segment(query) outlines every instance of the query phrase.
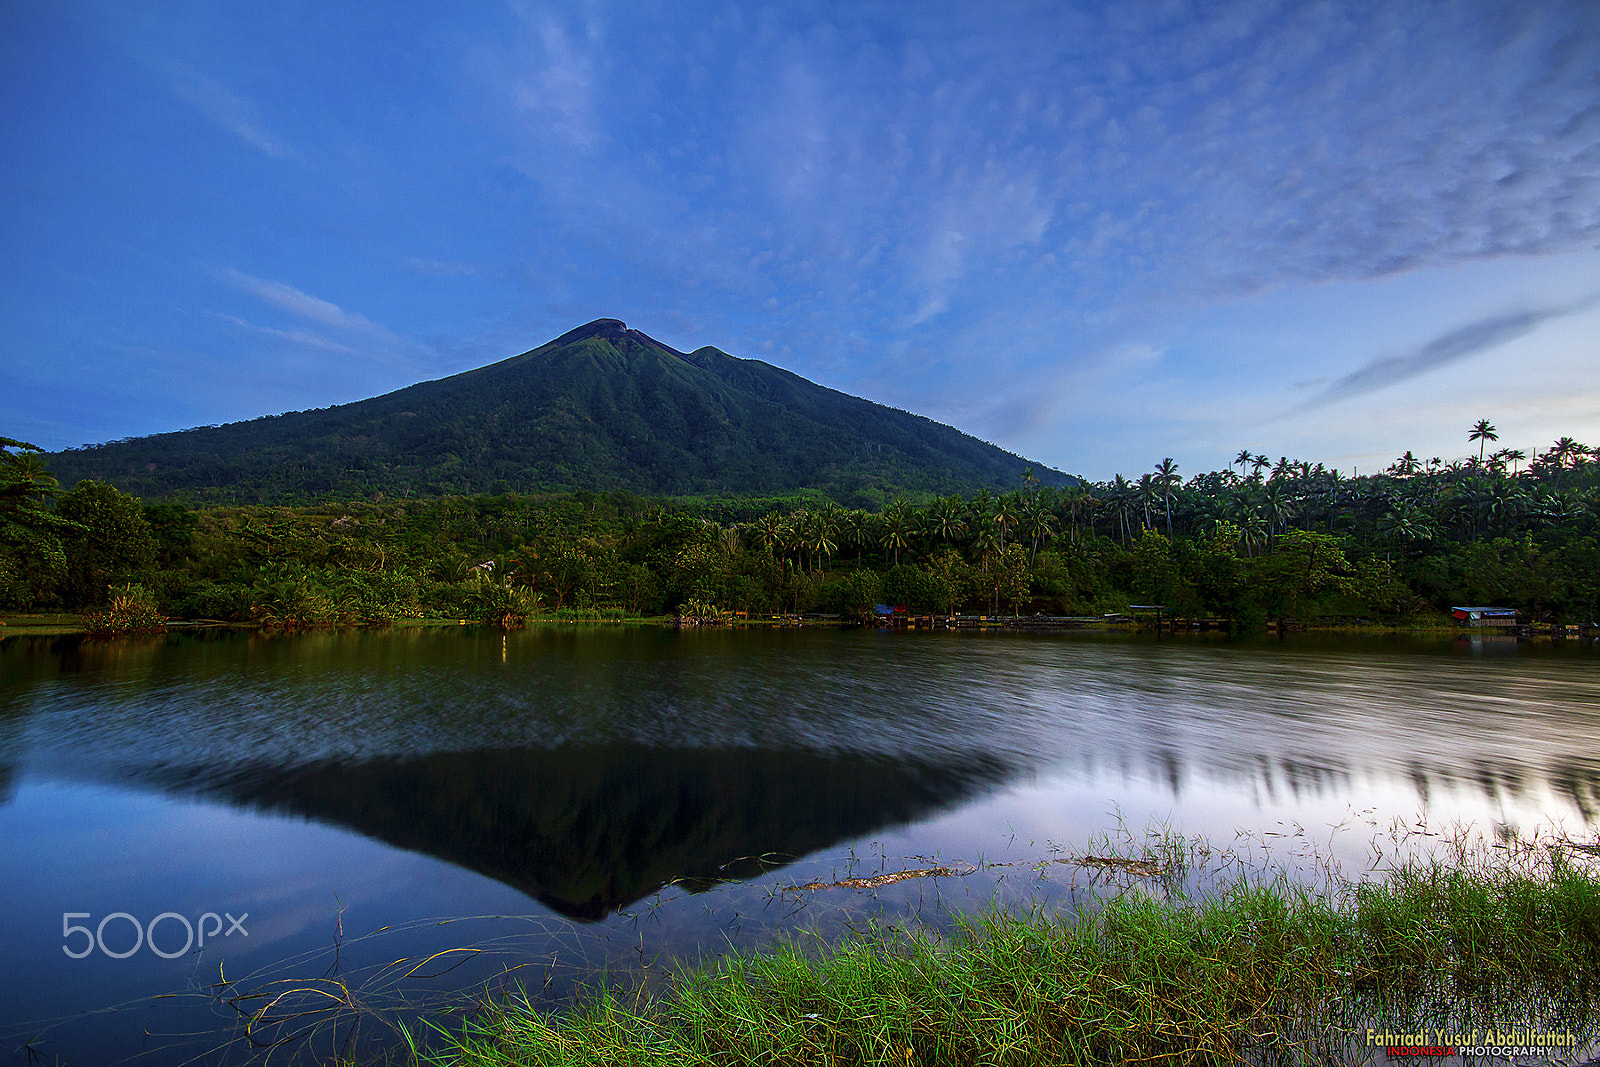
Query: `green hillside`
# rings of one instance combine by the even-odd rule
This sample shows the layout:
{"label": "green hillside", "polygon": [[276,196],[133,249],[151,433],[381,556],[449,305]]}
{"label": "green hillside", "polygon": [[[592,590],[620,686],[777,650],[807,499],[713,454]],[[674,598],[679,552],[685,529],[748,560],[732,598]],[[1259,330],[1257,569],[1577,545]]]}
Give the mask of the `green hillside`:
{"label": "green hillside", "polygon": [[[478,369],[351,404],[122,441],[52,455],[48,462],[66,484],[93,477],[145,498],[175,494],[215,501],[272,502],[323,496],[413,495],[616,488],[651,495],[772,493],[812,489],[851,504],[879,503],[899,493],[952,493],[1017,487],[1029,462],[939,423],[822,387],[764,362],[737,358],[710,347],[683,354],[613,319],[600,319],[521,355]],[[1069,477],[1034,463],[1033,471],[1043,484],[1066,484]]]}

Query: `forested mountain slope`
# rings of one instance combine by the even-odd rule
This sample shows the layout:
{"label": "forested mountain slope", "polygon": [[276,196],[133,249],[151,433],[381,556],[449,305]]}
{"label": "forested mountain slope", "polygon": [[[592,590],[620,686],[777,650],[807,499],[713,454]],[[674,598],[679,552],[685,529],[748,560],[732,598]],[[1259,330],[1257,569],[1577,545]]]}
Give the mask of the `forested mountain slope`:
{"label": "forested mountain slope", "polygon": [[[880,504],[898,493],[949,493],[1018,487],[1029,462],[932,420],[827,389],[761,361],[736,358],[711,347],[683,354],[614,319],[599,319],[519,356],[481,368],[351,404],[122,441],[53,455],[47,460],[65,484],[93,477],[145,498],[180,492],[198,499],[246,502],[285,501],[319,496],[418,495],[575,489],[622,489],[654,495],[769,493],[814,489],[851,504]],[[1042,484],[1062,485],[1072,480],[1059,472],[1031,465]]]}

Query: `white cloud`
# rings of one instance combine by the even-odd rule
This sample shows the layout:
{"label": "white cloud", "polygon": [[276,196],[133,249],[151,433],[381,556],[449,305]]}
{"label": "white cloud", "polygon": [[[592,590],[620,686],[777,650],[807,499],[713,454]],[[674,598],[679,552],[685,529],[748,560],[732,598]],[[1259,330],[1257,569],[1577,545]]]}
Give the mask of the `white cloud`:
{"label": "white cloud", "polygon": [[342,344],[306,330],[286,330],[254,324],[236,316],[228,315],[218,315],[222,320],[249,331],[285,340],[294,344],[318,349],[332,353],[353,355],[360,354],[359,350],[348,345]]}
{"label": "white cloud", "polygon": [[598,21],[592,19],[581,33],[570,32],[551,17],[522,14],[537,41],[536,47],[525,47],[523,65],[528,72],[515,87],[513,98],[538,137],[553,137],[574,148],[587,151],[599,146],[604,137],[595,99],[596,53],[603,37]]}
{"label": "white cloud", "polygon": [[220,278],[239,291],[244,292],[281,311],[300,318],[395,345],[404,345],[408,343],[360,314],[349,312],[330,302],[306,293],[284,283],[254,277],[232,268],[219,272]]}
{"label": "white cloud", "polygon": [[232,133],[262,153],[276,159],[297,159],[301,156],[294,148],[264,128],[260,122],[254,105],[233,93],[214,79],[194,73],[183,73],[173,86],[173,93],[225,130]]}

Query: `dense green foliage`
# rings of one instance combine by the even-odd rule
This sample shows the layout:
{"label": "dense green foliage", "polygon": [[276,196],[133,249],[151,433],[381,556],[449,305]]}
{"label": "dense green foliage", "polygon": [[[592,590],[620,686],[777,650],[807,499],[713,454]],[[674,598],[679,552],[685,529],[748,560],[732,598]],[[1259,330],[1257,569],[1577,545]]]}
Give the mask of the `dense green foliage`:
{"label": "dense green foliage", "polygon": [[678,974],[662,994],[633,996],[600,991],[574,1011],[549,1016],[525,998],[509,998],[447,1035],[447,1048],[418,1058],[439,1065],[703,1064],[892,1065],[1366,1062],[1374,1053],[1365,1031],[1477,1033],[1520,1019],[1523,1027],[1583,1039],[1600,1009],[1600,876],[1559,856],[1543,872],[1501,862],[1452,867],[1430,862],[1403,866],[1384,881],[1327,897],[1290,883],[1239,884],[1208,898],[1128,892],[1070,915],[990,913],[943,942],[919,930],[869,932],[811,955],[789,947],[761,955],[738,955]]}
{"label": "dense green foliage", "polygon": [[[189,501],[288,503],[331,497],[342,499],[573,490],[605,486],[652,494],[742,494],[815,490],[843,503],[879,507],[899,493],[968,492],[1014,486],[1027,465],[1023,459],[931,420],[829,390],[764,362],[734,358],[710,347],[682,354],[614,320],[598,320],[518,357],[353,404],[140,438],[56,454],[50,461],[64,480],[98,479],[148,499],[181,491]],[[1045,482],[1066,484],[1065,475],[1039,468]]]}
{"label": "dense green foliage", "polygon": [[68,566],[62,539],[64,533],[76,532],[48,506],[60,492],[58,479],[46,469],[37,446],[0,436],[0,605],[23,606],[51,598],[65,579]]}
{"label": "dense green foliage", "polygon": [[1522,470],[1507,453],[1455,464],[1416,464],[1409,454],[1384,473],[1352,479],[1313,465],[1241,455],[1240,469],[1204,473],[1183,484],[1170,459],[1139,480],[1055,487],[1030,485],[1009,492],[895,501],[880,511],[843,508],[818,497],[641,498],[625,491],[361,501],[295,507],[144,504],[103,483],[83,482],[65,495],[24,445],[7,452],[0,488],[0,591],[8,608],[102,604],[110,586],[141,582],[167,614],[288,626],[378,622],[421,616],[475,618],[512,626],[533,613],[677,614],[717,620],[731,613],[825,612],[857,617],[886,602],[918,614],[955,611],[1088,615],[1159,603],[1178,615],[1256,620],[1278,617],[1394,622],[1429,616],[1458,604],[1514,606],[1530,621],[1591,623],[1600,617],[1600,467],[1586,448],[1564,438]]}

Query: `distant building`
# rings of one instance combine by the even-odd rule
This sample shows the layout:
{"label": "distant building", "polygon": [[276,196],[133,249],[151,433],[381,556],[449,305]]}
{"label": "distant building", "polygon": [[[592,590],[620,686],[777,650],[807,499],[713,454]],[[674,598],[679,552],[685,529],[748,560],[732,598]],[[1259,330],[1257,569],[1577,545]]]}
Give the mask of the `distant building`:
{"label": "distant building", "polygon": [[1456,606],[1451,608],[1451,615],[1458,625],[1465,627],[1510,627],[1515,625],[1517,613],[1515,609],[1499,607]]}

